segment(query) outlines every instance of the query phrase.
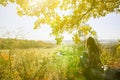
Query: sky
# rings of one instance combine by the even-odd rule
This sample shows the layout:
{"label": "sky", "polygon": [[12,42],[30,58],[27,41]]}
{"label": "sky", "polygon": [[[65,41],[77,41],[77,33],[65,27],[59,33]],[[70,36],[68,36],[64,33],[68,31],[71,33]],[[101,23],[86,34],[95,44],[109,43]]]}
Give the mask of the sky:
{"label": "sky", "polygon": [[[14,4],[10,4],[5,7],[1,6],[0,7],[0,38],[18,38],[22,39],[39,40],[54,40],[54,37],[52,36],[50,36],[51,30],[48,25],[45,25],[41,26],[41,28],[34,30],[33,28],[35,20],[36,22],[36,17],[22,16],[23,17],[18,16],[16,9],[16,5]],[[97,32],[98,39],[120,39],[120,14],[112,13],[108,14],[107,16],[96,19],[91,18],[88,22],[93,29]],[[72,40],[72,36],[66,33],[64,33],[64,40]]]}

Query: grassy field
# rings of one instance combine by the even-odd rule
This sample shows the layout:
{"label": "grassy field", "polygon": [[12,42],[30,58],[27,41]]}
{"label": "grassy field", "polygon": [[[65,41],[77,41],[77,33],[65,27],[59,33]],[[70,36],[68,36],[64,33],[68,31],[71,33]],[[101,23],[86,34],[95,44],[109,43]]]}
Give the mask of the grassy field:
{"label": "grassy field", "polygon": [[[14,48],[15,49],[1,49],[0,52],[0,75],[1,73],[0,78],[2,80],[37,80],[71,80],[75,79],[75,80],[79,79],[80,80],[84,80],[85,78],[81,73],[79,66],[78,68],[79,62],[79,58],[81,54],[79,54],[78,50],[81,51],[78,49],[79,47],[75,49],[75,46],[66,47],[64,46],[54,46],[50,48],[47,47],[39,48],[18,49]],[[82,49],[81,47],[80,49]]]}
{"label": "grassy field", "polygon": [[[0,75],[1,73],[0,78],[2,80],[35,80],[64,80],[68,78],[72,79],[78,76],[73,73],[77,73],[78,70],[76,69],[79,67],[77,67],[79,59],[80,58],[75,56],[70,55],[74,53],[68,54],[70,52],[64,52],[64,56],[58,52],[60,51],[55,48],[45,48],[41,49],[37,48],[39,49],[23,49],[5,50],[1,50],[0,61]],[[69,48],[66,48],[66,50],[69,50]]]}
{"label": "grassy field", "polygon": [[[83,45],[79,45],[63,46],[56,46],[54,45],[47,47],[47,45],[43,46],[45,47],[29,47],[31,48],[26,47],[25,49],[23,48],[14,48],[16,47],[6,49],[6,48],[0,50],[0,80],[86,80],[82,72],[83,72],[83,66],[82,68],[83,63],[81,61],[80,57],[83,55],[84,49]],[[101,60],[103,64],[104,65],[108,65],[114,67],[119,67],[119,65],[114,62],[118,62],[120,60],[120,56],[119,54],[120,50],[120,46],[115,49],[116,54],[112,52],[114,52],[114,50],[111,52],[110,46],[106,46],[103,46],[101,56]],[[18,47],[20,46],[18,45],[17,45]],[[111,48],[114,49],[114,47]],[[39,44],[41,44],[40,42]],[[46,42],[45,44],[47,44]],[[28,45],[30,45],[29,43]],[[113,54],[115,55],[112,55]]]}
{"label": "grassy field", "polygon": [[12,80],[41,80],[43,78],[43,74],[46,73],[45,69],[48,69],[46,67],[49,60],[52,60],[53,56],[52,52],[53,53],[55,52],[55,48],[50,48],[46,49],[48,48],[32,49],[32,48],[30,49],[17,49],[11,50],[13,49],[9,50],[1,50],[0,61],[0,75],[1,73],[0,78],[2,80],[9,80],[7,79]]}

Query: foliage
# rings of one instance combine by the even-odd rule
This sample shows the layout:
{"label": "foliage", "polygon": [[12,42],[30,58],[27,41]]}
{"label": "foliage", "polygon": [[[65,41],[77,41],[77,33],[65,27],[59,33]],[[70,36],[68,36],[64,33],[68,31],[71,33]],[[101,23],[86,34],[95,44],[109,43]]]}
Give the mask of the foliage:
{"label": "foliage", "polygon": [[[86,22],[91,18],[95,18],[102,17],[112,12],[119,12],[120,10],[120,6],[119,8],[120,2],[120,0],[0,0],[0,4],[4,6],[11,2],[17,4],[17,11],[20,16],[26,15],[31,16],[36,16],[37,18],[36,22],[34,24],[34,29],[38,28],[41,24],[49,24],[52,30],[52,32],[51,34],[56,37],[56,41],[57,39],[58,43],[60,43],[63,37],[62,34],[63,33],[65,32],[72,33],[75,38],[73,38],[77,44],[79,40],[80,41],[76,35],[80,35],[79,34],[78,32],[80,31],[79,28],[85,25],[87,25]],[[84,33],[86,33],[87,35],[86,29]],[[64,12],[63,14],[60,12]],[[69,14],[67,13],[70,12]],[[66,15],[67,14],[69,15]],[[61,40],[58,40],[59,39]]]}
{"label": "foliage", "polygon": [[120,60],[120,44],[113,43],[115,44],[110,43],[108,44],[104,44],[102,48],[101,60],[104,66],[105,65],[110,65],[110,67],[112,63]]}

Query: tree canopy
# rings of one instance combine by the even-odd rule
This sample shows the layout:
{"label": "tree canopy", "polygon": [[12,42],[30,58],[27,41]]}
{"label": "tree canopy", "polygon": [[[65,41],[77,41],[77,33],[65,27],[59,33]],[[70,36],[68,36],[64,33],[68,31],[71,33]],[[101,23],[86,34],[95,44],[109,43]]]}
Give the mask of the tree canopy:
{"label": "tree canopy", "polygon": [[[89,24],[85,23],[91,18],[97,18],[105,16],[110,13],[114,12],[119,13],[120,11],[120,0],[0,0],[0,4],[4,6],[5,6],[9,3],[13,3],[17,4],[17,12],[19,16],[23,16],[25,15],[32,16],[36,16],[37,18],[36,22],[34,24],[34,29],[37,29],[42,24],[46,24],[50,25],[51,29],[52,29],[52,33],[51,34],[57,38],[54,39],[56,39],[58,44],[62,41],[63,37],[63,35],[61,35],[65,32],[69,32],[67,33],[73,34],[73,41],[74,39],[75,43],[79,43],[80,41],[80,37],[82,33],[83,36],[90,35],[96,35],[96,32],[91,28]],[[61,13],[62,11],[62,15]]]}

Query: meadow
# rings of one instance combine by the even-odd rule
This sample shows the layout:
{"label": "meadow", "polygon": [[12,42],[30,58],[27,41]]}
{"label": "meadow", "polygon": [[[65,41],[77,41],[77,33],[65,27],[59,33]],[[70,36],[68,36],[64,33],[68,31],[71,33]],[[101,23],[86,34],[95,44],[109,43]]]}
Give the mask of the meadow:
{"label": "meadow", "polygon": [[[13,40],[12,38],[13,43],[11,44],[10,40],[11,41],[9,38],[8,44],[5,44],[8,46],[7,48],[2,46],[2,47],[0,50],[0,80],[87,80],[83,74],[83,69],[84,71],[83,65],[84,60],[81,60],[80,58],[83,54],[84,50],[84,46],[80,44],[78,45],[73,45],[65,46],[63,45],[59,46],[49,43],[45,43],[45,41],[43,46],[42,46],[36,47],[35,45],[31,47],[28,47],[28,46],[36,43],[36,41],[27,41],[26,39],[26,48],[24,45],[24,48],[19,47],[19,45],[15,45],[16,43],[16,41],[20,44],[24,43],[24,41],[20,40]],[[102,48],[101,60],[103,65],[107,65],[111,67],[118,68],[120,68],[120,64],[118,64],[118,61],[120,61],[120,46],[117,44],[118,47],[116,49],[116,45],[112,46],[112,49],[109,48],[111,47],[107,44],[106,46],[100,46],[105,48]],[[37,44],[43,44],[43,42],[37,42]],[[10,46],[13,44],[14,44],[12,47]],[[114,49],[113,50],[113,51],[110,50]],[[20,42],[22,41],[22,43]],[[5,42],[5,39],[4,40]],[[28,43],[30,44],[27,44]]]}

